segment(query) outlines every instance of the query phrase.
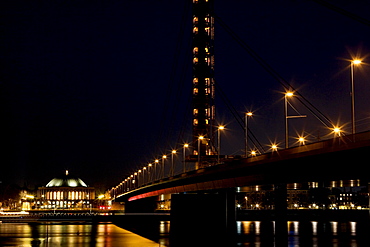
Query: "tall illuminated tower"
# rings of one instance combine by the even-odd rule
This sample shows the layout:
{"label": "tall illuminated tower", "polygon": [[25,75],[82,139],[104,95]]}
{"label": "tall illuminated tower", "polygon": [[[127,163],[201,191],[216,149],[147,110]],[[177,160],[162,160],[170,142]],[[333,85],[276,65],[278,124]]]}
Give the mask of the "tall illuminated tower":
{"label": "tall illuminated tower", "polygon": [[[214,0],[193,0],[193,143],[198,145],[196,149],[194,146],[194,154],[199,155],[198,150],[201,156],[212,154],[212,145],[216,131],[215,126],[214,88],[214,21],[213,10]],[[204,140],[199,140],[199,136],[204,136]]]}

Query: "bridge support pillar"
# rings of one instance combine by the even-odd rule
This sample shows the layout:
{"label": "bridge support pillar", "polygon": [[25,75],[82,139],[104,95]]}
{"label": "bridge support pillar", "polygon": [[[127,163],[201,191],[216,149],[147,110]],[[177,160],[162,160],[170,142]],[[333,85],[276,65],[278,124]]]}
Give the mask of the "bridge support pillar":
{"label": "bridge support pillar", "polygon": [[275,187],[275,241],[278,247],[279,246],[287,246],[288,244],[288,237],[287,216],[287,184],[281,183],[283,184],[276,184]]}
{"label": "bridge support pillar", "polygon": [[235,231],[236,220],[235,213],[235,191],[231,191],[223,191],[216,194],[178,194],[172,195],[171,204],[171,223],[170,244],[176,246],[221,246],[231,239],[232,235]]}

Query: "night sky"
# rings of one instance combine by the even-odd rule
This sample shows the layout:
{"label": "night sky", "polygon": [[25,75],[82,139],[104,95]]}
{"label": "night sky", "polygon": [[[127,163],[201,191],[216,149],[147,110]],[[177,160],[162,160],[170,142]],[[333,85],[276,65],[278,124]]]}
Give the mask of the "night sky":
{"label": "night sky", "polygon": [[[0,113],[1,167],[0,180],[33,186],[44,185],[54,177],[62,175],[67,168],[72,175],[79,176],[89,185],[108,188],[118,183],[132,172],[191,139],[191,6],[190,1],[179,0],[95,1],[9,1],[0,2]],[[270,1],[215,0],[215,14],[267,63],[316,107],[335,123],[346,124],[344,131],[350,132],[350,76],[349,66],[351,57],[360,56],[364,62],[355,70],[357,132],[370,130],[370,60],[370,21],[360,22],[313,1],[302,0]],[[220,94],[221,89],[241,116],[247,109],[255,113],[249,127],[266,148],[273,140],[283,144],[284,138],[283,87],[246,52],[220,24],[216,21],[215,40],[215,78],[219,90],[216,94],[217,121],[226,125],[227,129],[222,137],[222,154],[243,154],[243,131],[233,118]],[[306,109],[294,98],[291,103],[302,114],[306,114],[308,118],[289,120],[291,139],[304,130],[310,142],[318,137],[327,138],[330,132]],[[361,18],[367,18],[370,11],[370,1],[331,1],[337,6]],[[290,108],[290,115],[297,114]]]}

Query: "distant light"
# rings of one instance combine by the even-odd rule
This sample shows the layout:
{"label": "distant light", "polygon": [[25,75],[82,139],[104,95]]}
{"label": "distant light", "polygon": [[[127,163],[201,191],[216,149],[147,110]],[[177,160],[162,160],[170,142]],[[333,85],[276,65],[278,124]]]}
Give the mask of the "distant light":
{"label": "distant light", "polygon": [[189,144],[185,143],[184,146],[186,148],[190,147],[189,146]]}
{"label": "distant light", "polygon": [[156,158],[155,163],[159,163],[159,160],[157,159]]}
{"label": "distant light", "polygon": [[272,150],[275,151],[279,148],[278,147],[276,144],[272,144],[271,147]]}
{"label": "distant light", "polygon": [[163,155],[162,158],[165,159],[168,157],[165,155]]}
{"label": "distant light", "polygon": [[176,150],[172,150],[172,154],[176,154],[177,151]]}
{"label": "distant light", "polygon": [[335,133],[333,134],[337,134],[339,137],[342,131],[340,127],[335,127],[331,130]]}
{"label": "distant light", "polygon": [[256,154],[256,151],[252,150],[251,153],[252,156],[256,156],[257,152]]}
{"label": "distant light", "polygon": [[352,61],[353,63],[353,64],[357,65],[362,63],[362,61],[357,59],[356,59]]}
{"label": "distant light", "polygon": [[225,126],[221,125],[217,128],[220,130],[224,130],[225,128]]}
{"label": "distant light", "polygon": [[251,112],[247,112],[246,115],[248,116],[252,116],[254,114]]}
{"label": "distant light", "polygon": [[288,97],[292,97],[294,95],[293,92],[286,92],[285,96],[286,95]]}
{"label": "distant light", "polygon": [[198,136],[199,140],[203,140],[204,138],[204,136],[199,136],[199,138]]}

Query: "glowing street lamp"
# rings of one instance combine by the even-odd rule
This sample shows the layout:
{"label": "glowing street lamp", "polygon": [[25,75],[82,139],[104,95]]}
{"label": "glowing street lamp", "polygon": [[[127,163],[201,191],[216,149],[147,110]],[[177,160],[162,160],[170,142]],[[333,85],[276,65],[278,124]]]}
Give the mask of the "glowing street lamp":
{"label": "glowing street lamp", "polygon": [[186,148],[190,147],[189,146],[189,144],[185,143],[183,146],[183,173],[187,172],[186,171]]}
{"label": "glowing street lamp", "polygon": [[148,183],[151,182],[152,182],[152,177],[150,169],[151,169],[152,165],[152,163],[149,163],[148,166],[148,170],[147,175],[148,179]]}
{"label": "glowing street lamp", "polygon": [[245,156],[247,159],[248,155],[248,118],[251,117],[252,117],[253,113],[251,112],[247,112],[245,115]]}
{"label": "glowing street lamp", "polygon": [[278,150],[278,148],[277,144],[272,144],[271,147],[271,149],[273,152]]}
{"label": "glowing street lamp", "polygon": [[204,138],[204,136],[199,136],[198,139],[198,166],[200,165],[201,157],[201,151],[200,153],[201,149],[201,143]]}
{"label": "glowing street lamp", "polygon": [[167,157],[168,156],[164,155],[162,157],[162,179],[166,176],[164,175],[165,173],[164,174],[165,166],[165,160]]}
{"label": "glowing street lamp", "polygon": [[154,177],[156,180],[158,176],[159,179],[160,174],[160,170],[159,170],[157,175],[157,172],[159,161],[157,158],[155,161],[154,173]]}
{"label": "glowing street lamp", "polygon": [[220,159],[221,145],[221,131],[225,129],[225,126],[221,125],[218,128],[218,152],[217,161],[218,165],[220,163]]}
{"label": "glowing street lamp", "polygon": [[288,128],[288,97],[293,97],[293,92],[286,92],[284,97],[285,105],[285,112],[284,110],[285,114],[285,148],[288,148],[289,146]]}
{"label": "glowing street lamp", "polygon": [[362,63],[362,61],[357,59],[353,60],[352,60],[350,65],[351,83],[351,94],[350,92],[351,98],[351,113],[352,131],[352,135],[356,133],[355,128],[355,98],[354,81],[354,65],[358,65]]}
{"label": "glowing street lamp", "polygon": [[173,176],[174,174],[174,155],[175,155],[177,151],[176,150],[172,150],[171,155],[171,170],[170,174],[171,172],[170,176]]}
{"label": "glowing street lamp", "polygon": [[341,131],[340,127],[334,127],[333,126],[332,131],[334,134],[334,138],[338,136],[339,138],[341,135],[342,129]]}
{"label": "glowing street lamp", "polygon": [[300,145],[301,147],[301,145],[305,145],[305,141],[306,141],[304,137],[300,136],[298,139],[298,141]]}
{"label": "glowing street lamp", "polygon": [[254,157],[257,155],[257,152],[254,150],[251,151],[251,156]]}
{"label": "glowing street lamp", "polygon": [[301,118],[306,117],[306,115],[290,116],[288,116],[288,98],[293,97],[294,95],[294,93],[289,91],[287,92],[286,92],[284,97],[285,105],[284,111],[285,115],[285,148],[288,148],[289,146],[289,136],[288,129],[289,131],[288,124],[288,119],[293,118]]}

